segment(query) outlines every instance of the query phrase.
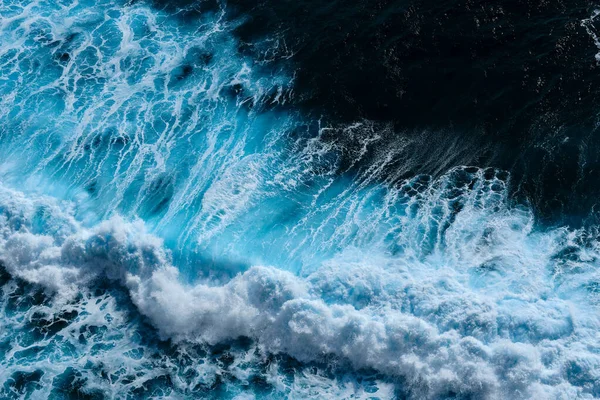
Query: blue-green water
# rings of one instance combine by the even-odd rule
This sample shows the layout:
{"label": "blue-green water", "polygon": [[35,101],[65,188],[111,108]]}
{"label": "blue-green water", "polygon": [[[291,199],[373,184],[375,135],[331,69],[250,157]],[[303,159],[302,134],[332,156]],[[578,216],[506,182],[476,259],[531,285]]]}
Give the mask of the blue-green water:
{"label": "blue-green water", "polygon": [[[92,1],[1,2],[0,6],[0,250],[2,294],[0,302],[0,398],[592,398],[600,395],[599,287],[597,230],[538,226],[532,209],[509,198],[510,174],[500,169],[446,165],[437,176],[418,174],[402,179],[414,166],[398,167],[415,147],[430,146],[433,133],[425,132],[378,146],[390,136],[391,126],[362,119],[340,126],[293,106],[296,73],[284,40],[276,35],[255,41],[252,56],[240,51],[241,39],[234,33],[245,19],[230,15],[224,3],[190,15],[144,2]],[[435,158],[444,159],[457,150],[451,147],[430,149]]]}

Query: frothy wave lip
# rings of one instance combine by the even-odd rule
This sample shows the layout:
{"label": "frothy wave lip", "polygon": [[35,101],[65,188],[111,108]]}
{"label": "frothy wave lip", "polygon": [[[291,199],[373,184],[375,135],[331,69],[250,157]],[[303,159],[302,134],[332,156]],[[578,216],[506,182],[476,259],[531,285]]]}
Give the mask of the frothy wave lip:
{"label": "frothy wave lip", "polygon": [[562,229],[537,232],[531,228],[529,214],[505,208],[493,213],[473,207],[463,207],[443,235],[444,246],[426,256],[414,257],[407,250],[401,254],[365,254],[360,249],[349,248],[309,275],[300,276],[268,266],[254,266],[221,286],[209,282],[183,283],[160,239],[147,232],[141,220],[129,222],[117,216],[86,229],[73,216],[73,209],[48,197],[29,196],[3,186],[0,190],[0,259],[10,274],[42,286],[67,302],[99,278],[107,278],[125,287],[141,313],[148,317],[162,337],[178,342],[217,343],[242,336],[253,338],[266,353],[285,353],[304,363],[334,357],[347,361],[356,369],[373,369],[401,381],[404,390],[414,398],[437,398],[453,394],[486,398],[591,398],[600,394],[598,383],[600,363],[596,296],[588,291],[596,276],[597,245],[585,244],[582,233]]}
{"label": "frothy wave lip", "polygon": [[[240,383],[251,363],[272,357],[293,358],[304,367],[310,363],[349,366],[354,373],[373,371],[407,398],[600,398],[598,319],[598,231],[536,228],[530,209],[510,205],[507,190],[509,174],[493,168],[461,167],[445,170],[473,159],[475,149],[453,138],[422,152],[436,136],[426,132],[399,138],[392,125],[365,121],[335,128],[308,121],[296,107],[280,107],[295,99],[295,74],[271,59],[292,57],[283,39],[250,44],[262,55],[257,60],[241,53],[236,21],[228,21],[224,4],[191,20],[135,2],[47,2],[42,0],[3,9],[1,22],[0,87],[0,270],[45,289],[49,298],[5,312],[7,286],[1,273],[0,324],[0,360],[10,366],[0,370],[0,397],[28,376],[58,389],[78,380],[76,366],[96,376],[109,397],[121,386],[153,375],[157,357],[172,362],[190,348],[217,348],[229,341],[250,339],[252,350],[236,361]],[[212,385],[228,360],[208,366],[190,362],[173,375],[192,387],[196,380]],[[155,328],[148,330],[165,341],[155,346],[137,342],[131,320],[117,315],[121,304],[127,312],[136,308]],[[426,174],[404,180],[416,166],[431,162],[438,180]],[[215,259],[233,265],[230,271],[204,264]],[[177,347],[173,358],[161,345]],[[286,374],[275,368],[271,382]],[[392,389],[376,395],[393,398]],[[108,281],[112,288],[97,295]],[[592,20],[583,25],[593,34]],[[190,271],[203,277],[186,278]]]}

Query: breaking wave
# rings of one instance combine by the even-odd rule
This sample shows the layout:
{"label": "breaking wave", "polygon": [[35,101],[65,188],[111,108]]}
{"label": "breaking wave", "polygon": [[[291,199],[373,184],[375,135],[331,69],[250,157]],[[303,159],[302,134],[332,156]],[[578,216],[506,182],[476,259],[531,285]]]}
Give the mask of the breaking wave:
{"label": "breaking wave", "polygon": [[[214,345],[248,337],[257,348],[239,355],[234,364],[248,362],[262,376],[269,374],[258,366],[266,356],[284,354],[304,363],[333,362],[358,370],[372,370],[381,375],[383,399],[392,381],[398,391],[415,398],[461,396],[528,398],[555,398],[592,397],[598,395],[597,312],[597,238],[588,232],[563,230],[535,231],[531,215],[524,209],[506,207],[503,182],[494,171],[460,168],[416,191],[415,181],[407,182],[406,204],[395,209],[397,233],[387,248],[349,246],[310,273],[297,275],[271,266],[253,266],[222,285],[211,281],[183,282],[161,240],[148,233],[142,221],[127,222],[118,216],[85,229],[73,217],[68,206],[47,198],[34,198],[3,188],[1,202],[3,231],[0,246],[4,266],[11,276],[40,285],[53,300],[11,317],[8,301],[20,285],[4,285],[5,342],[21,341],[37,332],[42,337],[6,352],[5,380],[22,369],[22,354],[50,353],[27,361],[29,371],[50,379],[60,371],[46,371],[49,356],[65,351],[90,354],[82,373],[101,380],[102,362],[118,348],[118,362],[127,365],[131,338],[121,333],[114,339],[87,332],[116,329],[113,324],[124,324],[126,330],[135,330],[131,322],[113,321],[112,313],[119,296],[93,293],[98,282],[109,281],[123,289],[137,309],[156,328],[160,340],[170,339],[173,346]],[[109,385],[132,390],[143,386],[150,376],[134,381],[124,372]],[[183,387],[172,386],[173,393],[193,394],[192,383],[180,378]],[[269,383],[270,394],[290,395],[289,387]],[[86,335],[97,339],[91,352]]]}
{"label": "breaking wave", "polygon": [[293,99],[294,72],[269,61],[290,56],[283,44],[272,38],[254,43],[264,58],[251,59],[241,54],[234,32],[240,21],[229,17],[224,4],[202,10],[161,10],[147,3],[41,1],[0,5],[0,247],[1,277],[0,381],[2,397],[185,398],[586,398],[600,397],[599,232],[593,227],[578,230],[538,226],[530,208],[509,199],[510,173],[497,169],[451,165],[460,147],[438,146],[430,150],[435,157],[449,160],[436,175],[409,174],[417,164],[413,149],[430,145],[428,131],[381,147],[394,132],[387,126],[363,120],[343,127],[310,120],[287,104]]}

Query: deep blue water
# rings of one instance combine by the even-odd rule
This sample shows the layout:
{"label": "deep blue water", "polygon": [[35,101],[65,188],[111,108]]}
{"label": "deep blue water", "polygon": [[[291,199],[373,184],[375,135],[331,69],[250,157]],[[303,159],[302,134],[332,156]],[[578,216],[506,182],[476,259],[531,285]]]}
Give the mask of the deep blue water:
{"label": "deep blue water", "polygon": [[144,398],[567,399],[600,397],[600,233],[596,222],[597,112],[598,12],[590,5],[485,4],[396,2],[331,3],[163,2],[4,0],[0,12],[0,398],[63,399]]}

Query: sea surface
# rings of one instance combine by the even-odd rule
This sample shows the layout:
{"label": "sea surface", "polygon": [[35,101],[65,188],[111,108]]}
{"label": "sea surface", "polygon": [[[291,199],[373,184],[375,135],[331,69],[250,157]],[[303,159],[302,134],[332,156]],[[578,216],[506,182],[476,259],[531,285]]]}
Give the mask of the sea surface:
{"label": "sea surface", "polygon": [[591,399],[600,397],[600,43],[600,5],[589,1],[365,0],[174,0],[0,0],[0,399]]}

